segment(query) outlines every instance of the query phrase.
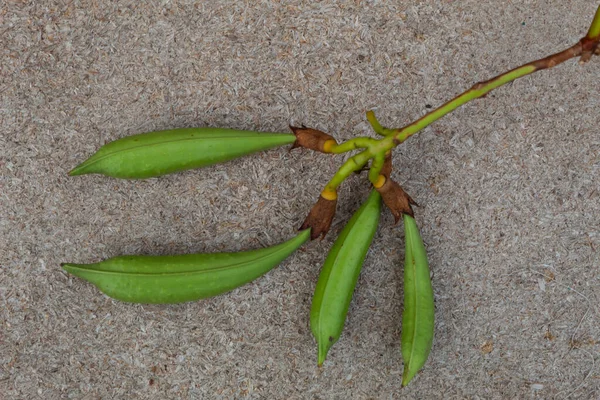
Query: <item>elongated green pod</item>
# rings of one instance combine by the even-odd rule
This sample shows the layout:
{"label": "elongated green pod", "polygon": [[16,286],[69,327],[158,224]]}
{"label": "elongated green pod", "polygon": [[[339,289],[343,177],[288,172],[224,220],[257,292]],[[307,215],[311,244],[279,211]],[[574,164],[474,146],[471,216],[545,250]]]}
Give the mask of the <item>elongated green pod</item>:
{"label": "elongated green pod", "polygon": [[118,256],[95,264],[61,264],[66,271],[92,283],[108,296],[125,302],[162,304],[186,302],[218,295],[243,285],[263,275],[279,264],[310,238],[310,230],[304,230],[288,241],[268,248],[234,253],[204,253],[184,255],[150,256]]}
{"label": "elongated green pod", "polygon": [[294,134],[266,133],[217,128],[183,128],[139,134],[122,138],[104,145],[91,157],[70,171],[71,176],[94,173],[125,179],[143,179],[185,170],[203,167],[223,162],[259,151],[292,143],[296,140]]}
{"label": "elongated green pod", "polygon": [[434,333],[434,299],[426,251],[418,228],[413,217],[405,214],[403,217],[406,242],[404,280],[404,310],[402,318],[401,348],[404,361],[404,368],[402,380],[402,386],[406,386],[425,363],[429,355],[432,345]]}
{"label": "elongated green pod", "polygon": [[322,365],[330,348],[340,337],[344,326],[348,310],[357,281],[365,258],[378,225],[381,208],[381,195],[374,189],[361,207],[355,212],[334,243],[321,270],[313,298],[310,315],[310,323],[312,332],[318,344],[318,366]]}

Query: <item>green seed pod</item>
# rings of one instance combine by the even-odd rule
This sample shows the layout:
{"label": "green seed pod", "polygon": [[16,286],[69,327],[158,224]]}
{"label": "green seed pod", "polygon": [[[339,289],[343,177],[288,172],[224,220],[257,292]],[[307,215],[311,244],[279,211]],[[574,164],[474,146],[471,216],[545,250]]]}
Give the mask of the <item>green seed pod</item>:
{"label": "green seed pod", "polygon": [[434,333],[434,299],[426,251],[415,220],[411,216],[404,214],[403,218],[404,222],[406,247],[405,254],[404,287],[404,310],[402,318],[401,348],[404,361],[404,368],[402,380],[402,386],[406,386],[425,363],[429,355],[432,345]]}
{"label": "green seed pod", "polygon": [[71,176],[94,173],[125,179],[144,179],[189,169],[198,168],[223,162],[259,151],[294,143],[296,137],[292,134],[264,133],[216,128],[184,128],[139,134],[122,138],[104,145],[91,157],[70,171]]}
{"label": "green seed pod", "polygon": [[330,250],[320,273],[313,298],[310,316],[310,323],[312,332],[318,344],[318,366],[322,365],[330,348],[339,338],[342,332],[353,293],[365,258],[378,225],[381,208],[381,196],[377,191],[373,190],[368,198],[350,220],[344,228]]}
{"label": "green seed pod", "polygon": [[310,229],[301,232],[295,237],[281,244],[266,248],[235,253],[206,253],[183,255],[151,256],[118,256],[95,264],[61,264],[66,271],[92,283],[108,296],[125,302],[162,304],[186,302],[218,295],[243,285],[265,274],[290,255],[310,238]]}

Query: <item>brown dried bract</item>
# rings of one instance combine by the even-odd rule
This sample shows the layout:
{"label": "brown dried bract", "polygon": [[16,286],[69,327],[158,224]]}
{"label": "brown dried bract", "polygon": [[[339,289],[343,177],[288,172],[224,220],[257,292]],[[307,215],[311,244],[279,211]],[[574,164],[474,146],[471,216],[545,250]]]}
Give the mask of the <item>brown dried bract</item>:
{"label": "brown dried bract", "polygon": [[311,241],[319,237],[324,238],[324,237],[330,228],[336,209],[337,200],[328,200],[320,196],[318,200],[309,213],[301,227],[300,230],[311,228]]}
{"label": "brown dried bract", "polygon": [[386,181],[389,180],[391,174],[392,168],[392,157],[391,152],[387,154],[386,154],[384,163],[380,173],[382,175],[386,178]]}
{"label": "brown dried bract", "polygon": [[315,129],[304,127],[294,127],[290,125],[290,128],[296,137],[296,140],[292,146],[292,149],[299,147],[305,148],[325,153],[329,153],[324,144],[329,141],[333,143],[337,143],[333,137],[321,131]]}
{"label": "brown dried bract", "polygon": [[418,205],[401,187],[398,183],[388,178],[384,184],[379,188],[375,188],[382,196],[384,202],[391,211],[394,216],[396,224],[398,222],[402,214],[407,214],[414,218],[414,213],[411,205]]}

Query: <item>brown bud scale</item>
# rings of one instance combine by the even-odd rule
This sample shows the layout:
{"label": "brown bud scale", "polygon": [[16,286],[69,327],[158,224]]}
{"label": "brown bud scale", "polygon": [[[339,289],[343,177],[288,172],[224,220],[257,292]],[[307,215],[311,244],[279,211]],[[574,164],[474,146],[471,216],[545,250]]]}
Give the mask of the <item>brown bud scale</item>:
{"label": "brown bud scale", "polygon": [[332,141],[337,143],[333,137],[321,131],[315,129],[303,127],[294,127],[290,125],[290,128],[296,137],[296,140],[292,146],[292,149],[299,147],[305,148],[316,151],[326,153],[330,152],[325,147],[325,142]]}
{"label": "brown bud scale", "polygon": [[306,218],[301,227],[300,230],[311,228],[311,241],[319,237],[324,238],[324,237],[330,228],[332,221],[336,211],[337,200],[328,200],[321,196],[320,195],[317,202],[313,207]]}
{"label": "brown bud scale", "polygon": [[404,213],[414,218],[414,213],[411,205],[418,205],[401,187],[400,185],[391,179],[386,179],[386,182],[381,187],[376,189],[381,195],[384,202],[393,214],[395,219],[396,224]]}

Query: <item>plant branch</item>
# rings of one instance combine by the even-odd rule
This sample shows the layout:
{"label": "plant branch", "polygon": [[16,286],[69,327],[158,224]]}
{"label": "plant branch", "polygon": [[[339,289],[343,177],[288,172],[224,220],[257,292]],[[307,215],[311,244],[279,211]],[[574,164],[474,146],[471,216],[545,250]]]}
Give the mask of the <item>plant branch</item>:
{"label": "plant branch", "polygon": [[486,81],[479,82],[466,91],[412,123],[404,127],[396,129],[385,128],[378,121],[373,111],[367,112],[367,118],[375,132],[386,137],[376,142],[369,138],[357,138],[336,146],[331,151],[335,153],[349,151],[359,148],[368,148],[369,150],[359,154],[359,158],[351,157],[342,167],[326,187],[331,190],[335,190],[351,173],[363,167],[369,159],[378,154],[382,154],[395,147],[434,122],[472,100],[484,97],[493,90],[517,79],[541,70],[552,68],[570,59],[581,56],[584,63],[591,55],[598,51],[600,39],[600,6],[587,36],[583,38],[575,45],[567,49],[544,58],[530,62]]}
{"label": "plant branch", "polygon": [[[386,154],[413,135],[468,102],[485,96],[494,89],[535,72],[554,67],[575,57],[581,57],[580,64],[589,61],[594,54],[600,55],[600,6],[599,6],[586,36],[570,48],[541,59],[530,62],[486,81],[478,82],[468,90],[410,124],[398,129],[391,129],[381,126],[373,111],[368,111],[366,116],[373,130],[384,138],[377,140],[366,137],[355,138],[338,145],[332,137],[321,132],[308,129],[292,128],[299,141],[306,136],[312,140],[316,138],[321,141],[317,145],[298,143],[304,147],[328,153],[341,153],[361,149],[366,149],[347,160],[339,169],[323,190],[320,197],[333,203],[337,197],[337,189],[353,172],[360,171],[373,158],[369,175],[369,179],[373,186],[381,193],[386,203],[397,219],[403,212],[412,215],[411,204],[415,204],[399,185],[391,180],[386,174],[384,166]],[[335,203],[332,210],[328,209],[331,219],[335,210]],[[328,228],[318,232],[326,232]]]}
{"label": "plant branch", "polygon": [[522,66],[516,68],[489,80],[477,83],[470,89],[458,96],[409,125],[402,128],[397,129],[393,137],[394,147],[403,142],[408,138],[454,110],[472,100],[483,97],[493,90],[517,79],[541,70],[548,69],[560,64],[572,58],[581,56],[586,52],[593,51],[598,43],[598,39],[589,39],[585,38],[573,46],[563,51],[541,59],[533,61]]}
{"label": "plant branch", "polygon": [[368,176],[371,183],[375,186],[377,186],[377,183],[385,162],[385,155],[382,153],[378,153],[374,156]]}
{"label": "plant branch", "polygon": [[374,156],[369,149],[362,152],[350,158],[341,166],[333,177],[328,183],[323,191],[332,192],[336,192],[338,187],[346,179],[354,172],[359,170],[363,168],[366,163]]}
{"label": "plant branch", "polygon": [[329,151],[334,154],[338,154],[347,152],[358,149],[363,149],[368,148],[377,143],[377,140],[367,137],[359,137],[346,141],[341,144],[333,146]]}
{"label": "plant branch", "polygon": [[374,113],[374,111],[370,110],[366,112],[366,117],[372,128],[376,133],[382,136],[388,136],[396,132],[392,129],[386,128],[381,125],[377,119]]}

